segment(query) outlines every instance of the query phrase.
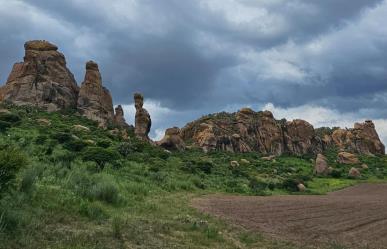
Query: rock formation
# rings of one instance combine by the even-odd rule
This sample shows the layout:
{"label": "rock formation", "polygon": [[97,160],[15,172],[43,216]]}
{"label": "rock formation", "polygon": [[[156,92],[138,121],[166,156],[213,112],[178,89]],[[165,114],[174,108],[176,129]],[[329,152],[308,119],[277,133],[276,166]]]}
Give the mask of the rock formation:
{"label": "rock formation", "polygon": [[166,130],[164,138],[156,143],[158,145],[165,149],[170,150],[176,150],[181,151],[185,149],[185,144],[181,137],[181,132],[179,128],[175,127],[174,127]]}
{"label": "rock formation", "polygon": [[58,47],[46,41],[35,40],[24,43],[25,51],[24,61],[14,65],[6,83],[0,90],[0,100],[9,102],[18,105],[31,105],[43,108],[49,111],[54,111],[69,108],[76,108],[77,104],[77,99],[79,90],[73,75],[66,66],[66,61],[64,55],[58,51]]}
{"label": "rock formation", "polygon": [[324,155],[320,154],[318,154],[315,162],[314,173],[314,174],[319,175],[328,175],[330,172],[327,161],[327,159]]}
{"label": "rock formation", "polygon": [[134,127],[130,125],[127,124],[125,119],[124,117],[124,113],[123,109],[121,105],[118,105],[115,109],[114,119],[113,120],[113,124],[120,128],[126,129],[130,129],[130,130],[134,129]]}
{"label": "rock formation", "polygon": [[305,121],[297,120],[290,122],[284,122],[274,119],[273,115],[270,111],[256,112],[248,108],[244,108],[236,113],[220,113],[206,116],[196,121],[187,124],[182,130],[182,135],[184,142],[193,141],[194,145],[201,147],[204,151],[219,150],[234,152],[251,152],[253,151],[268,155],[280,155],[287,152],[293,154],[300,155],[308,153],[317,153],[322,151],[322,141],[316,135],[312,126]]}
{"label": "rock formation", "polygon": [[135,93],[134,96],[135,106],[136,110],[135,121],[135,133],[136,137],[144,141],[150,141],[148,134],[149,134],[151,126],[151,120],[150,116],[148,112],[144,107],[143,109],[143,98],[142,94],[138,93]]}
{"label": "rock formation", "polygon": [[385,154],[385,147],[382,143],[375,129],[375,126],[372,121],[368,120],[363,123],[356,123],[353,129],[339,129],[333,132],[332,137],[333,142],[341,149],[350,152],[355,153],[372,155]]}
{"label": "rock formation", "polygon": [[360,162],[357,156],[353,154],[346,152],[339,152],[337,160],[338,163],[345,164],[360,164]]}
{"label": "rock formation", "polygon": [[336,146],[340,149],[346,151],[363,154],[384,154],[385,149],[379,138],[372,121],[367,121],[362,124],[355,124],[355,128],[346,130],[340,129],[321,128],[316,129],[306,121],[297,119],[292,121],[280,120],[276,120],[271,112],[267,111],[256,112],[248,108],[244,108],[235,113],[228,113],[224,112],[205,116],[195,121],[189,123],[181,130],[182,137],[186,144],[192,144],[201,148],[206,152],[216,150],[235,152],[257,152],[266,155],[280,155],[286,153],[296,155],[311,154],[315,155],[321,153],[330,146]]}
{"label": "rock formation", "polygon": [[81,86],[79,93],[78,102],[78,109],[80,113],[90,119],[98,122],[102,127],[106,127],[109,123],[113,121],[113,115],[114,117],[112,98],[109,90],[102,86],[102,80],[97,63],[90,61],[86,63],[86,72],[85,76],[84,81]]}

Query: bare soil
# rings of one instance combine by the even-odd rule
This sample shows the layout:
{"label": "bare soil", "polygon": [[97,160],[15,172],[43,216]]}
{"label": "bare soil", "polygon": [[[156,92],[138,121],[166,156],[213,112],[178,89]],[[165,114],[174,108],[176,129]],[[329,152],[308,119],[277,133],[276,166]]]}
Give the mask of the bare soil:
{"label": "bare soil", "polygon": [[321,246],[327,243],[341,245],[351,248],[364,248],[381,249],[387,248],[387,184],[362,184],[357,186],[348,188],[322,196],[301,195],[285,196],[259,197],[233,196],[209,196],[193,200],[193,206],[202,211],[225,219],[248,229],[258,231],[276,238],[295,242],[300,245]]}

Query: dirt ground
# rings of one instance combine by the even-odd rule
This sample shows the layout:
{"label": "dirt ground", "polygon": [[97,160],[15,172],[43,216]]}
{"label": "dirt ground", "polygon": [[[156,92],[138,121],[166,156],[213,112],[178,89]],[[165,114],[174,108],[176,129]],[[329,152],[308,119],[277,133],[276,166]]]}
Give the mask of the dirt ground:
{"label": "dirt ground", "polygon": [[331,193],[325,196],[284,196],[262,197],[222,196],[209,196],[193,200],[193,206],[202,211],[222,218],[242,226],[248,229],[255,230],[274,237],[295,242],[304,245],[322,246],[326,243],[344,245],[350,248],[364,248],[381,249],[387,248],[387,184],[362,184],[357,186]]}

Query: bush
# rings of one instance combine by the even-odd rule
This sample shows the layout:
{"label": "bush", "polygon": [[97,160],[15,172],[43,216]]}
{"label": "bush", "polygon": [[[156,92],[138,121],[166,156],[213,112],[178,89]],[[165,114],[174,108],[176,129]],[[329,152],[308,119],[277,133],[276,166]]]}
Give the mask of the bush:
{"label": "bush", "polygon": [[107,140],[99,140],[98,142],[97,140],[97,145],[98,147],[107,148],[111,146],[111,141]]}
{"label": "bush", "polygon": [[12,126],[13,125],[9,122],[4,121],[0,120],[0,132],[2,132],[6,130]]}
{"label": "bush", "polygon": [[104,175],[96,179],[95,185],[91,188],[90,193],[90,197],[97,200],[104,201],[108,203],[117,203],[119,199],[119,191],[117,186],[113,178],[106,175]]}
{"label": "bush", "polygon": [[52,138],[58,141],[59,143],[64,144],[62,143],[70,142],[73,138],[71,134],[66,132],[58,132],[54,134],[53,133]]}
{"label": "bush", "polygon": [[79,207],[79,213],[84,216],[92,220],[102,220],[108,218],[108,216],[106,212],[104,210],[101,204],[97,203],[99,202],[94,203],[90,203],[86,201],[81,203]]}
{"label": "bush", "polygon": [[103,169],[106,163],[110,163],[116,161],[120,157],[118,153],[114,151],[111,150],[98,147],[89,147],[84,152],[82,158],[85,161],[92,161],[96,163],[100,169]]}
{"label": "bush", "polygon": [[3,149],[0,151],[0,193],[5,191],[14,184],[14,181],[16,177],[17,172],[22,168],[26,166],[28,162],[26,156],[18,150],[14,148],[8,148],[10,147]]}
{"label": "bush", "polygon": [[88,144],[82,140],[70,140],[64,144],[64,148],[71,151],[78,152],[82,151],[84,148],[88,146]]}
{"label": "bush", "polygon": [[133,149],[133,144],[130,142],[122,142],[124,143],[120,143],[117,147],[117,151],[124,157],[128,157],[127,156],[135,151],[134,147]]}
{"label": "bush", "polygon": [[214,166],[213,162],[206,160],[200,160],[198,161],[189,161],[182,165],[182,169],[190,173],[197,173],[204,172],[205,174],[209,174],[211,173]]}
{"label": "bush", "polygon": [[1,113],[0,116],[0,120],[2,121],[11,123],[11,124],[19,122],[21,119],[18,115],[10,113]]}
{"label": "bush", "polygon": [[38,176],[38,172],[33,168],[29,168],[24,172],[20,185],[20,189],[22,192],[26,192],[28,193],[32,191],[33,190],[36,179]]}

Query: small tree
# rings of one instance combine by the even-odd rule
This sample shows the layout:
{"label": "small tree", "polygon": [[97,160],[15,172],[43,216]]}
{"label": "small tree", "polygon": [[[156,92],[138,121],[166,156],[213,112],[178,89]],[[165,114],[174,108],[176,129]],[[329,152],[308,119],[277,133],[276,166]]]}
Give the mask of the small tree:
{"label": "small tree", "polygon": [[4,149],[0,149],[0,194],[4,192],[8,189],[13,185],[17,174],[21,168],[26,166],[28,162],[26,156],[18,150],[14,148],[9,148],[9,147]]}
{"label": "small tree", "polygon": [[96,163],[101,170],[104,168],[106,163],[112,162],[116,161],[120,157],[118,153],[114,151],[108,149],[97,147],[88,147],[84,152],[82,157],[84,161],[92,161]]}

